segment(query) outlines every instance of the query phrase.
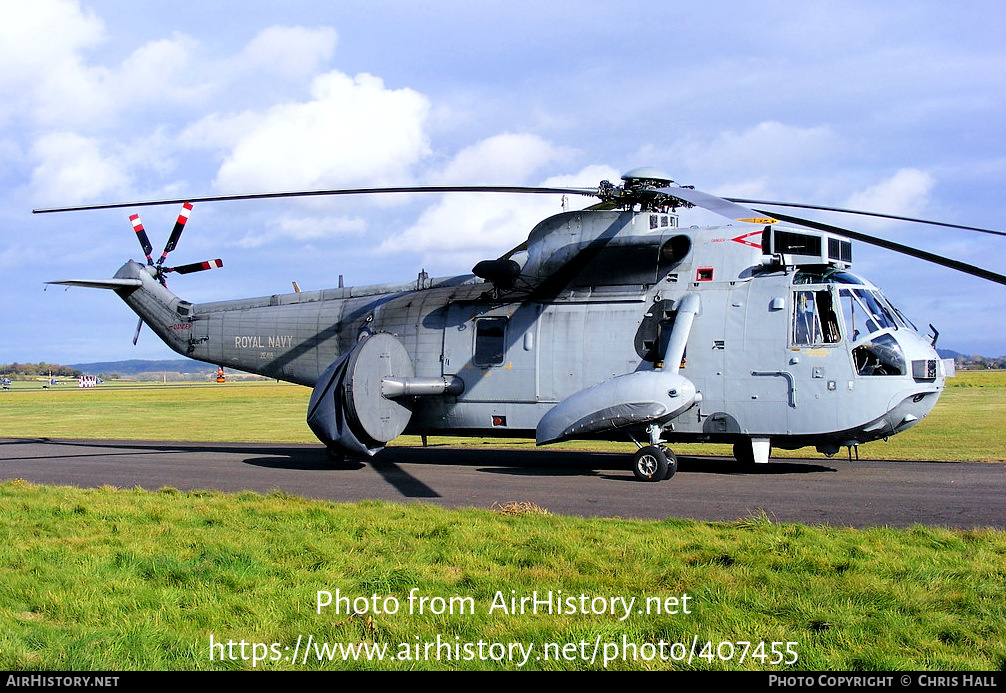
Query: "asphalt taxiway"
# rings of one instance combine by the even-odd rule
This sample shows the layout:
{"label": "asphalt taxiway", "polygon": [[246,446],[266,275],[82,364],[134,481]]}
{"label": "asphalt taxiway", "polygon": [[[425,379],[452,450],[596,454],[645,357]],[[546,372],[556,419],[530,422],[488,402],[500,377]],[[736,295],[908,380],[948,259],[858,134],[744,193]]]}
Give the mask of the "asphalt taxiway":
{"label": "asphalt taxiway", "polygon": [[541,449],[513,450],[465,447],[390,448],[366,463],[333,464],[319,445],[86,440],[0,439],[0,480],[22,478],[35,483],[87,487],[206,489],[230,492],[249,490],[263,493],[278,490],[301,496],[339,502],[380,499],[398,502],[427,502],[449,507],[490,507],[495,503],[532,502],[556,514],[635,518],[684,518],[711,521],[732,521],[764,513],[772,521],[857,527],[926,525],[959,528],[991,527],[1006,528],[1006,464],[882,461],[854,461],[824,458],[776,460],[767,465],[746,468],[726,458],[680,456],[678,473],[671,479],[656,483],[636,482],[629,467],[629,450],[624,454]]}

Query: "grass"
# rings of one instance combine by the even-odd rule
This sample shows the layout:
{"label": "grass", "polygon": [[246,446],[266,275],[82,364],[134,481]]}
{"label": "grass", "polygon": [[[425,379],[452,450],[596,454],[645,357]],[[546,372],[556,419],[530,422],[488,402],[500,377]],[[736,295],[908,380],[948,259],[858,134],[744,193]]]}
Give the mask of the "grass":
{"label": "grass", "polygon": [[[759,515],[734,524],[584,519],[547,515],[540,508],[454,511],[418,504],[405,506],[376,502],[342,505],[271,494],[48,488],[7,481],[0,489],[0,670],[470,669],[883,670],[1003,670],[1006,663],[1006,534],[995,531],[953,531],[926,528],[853,530],[772,523]],[[318,643],[388,648],[397,658],[383,661],[311,655],[290,662],[295,646],[309,636]],[[536,593],[575,597],[573,613],[511,613],[509,601]],[[318,609],[318,592],[337,594],[348,601]],[[514,650],[504,656],[501,642],[533,647],[526,661]],[[482,642],[485,658],[465,657],[464,645]],[[697,644],[690,662],[676,643]],[[611,598],[636,599],[627,617],[621,602]],[[791,664],[772,665],[778,650]]]}
{"label": "grass", "polygon": [[0,416],[5,421],[4,432],[5,437],[89,438],[268,442],[316,442],[304,419],[310,392],[308,388],[266,381],[204,385],[108,385],[86,390],[65,384],[49,390],[33,387],[27,390],[5,392],[0,397]]}
{"label": "grass", "polygon": [[[570,518],[520,501],[490,509],[449,510],[421,504],[332,504],[282,495],[46,487],[10,479],[0,484],[0,670],[587,669],[942,671],[1006,670],[1006,533],[996,529],[963,531],[929,528],[860,530],[775,523],[762,514],[734,523]],[[0,393],[4,437],[149,438],[219,441],[314,442],[304,420],[308,389],[272,383],[228,383],[223,386],[25,390]],[[866,445],[860,456],[877,449],[884,458],[1003,460],[1002,416],[1006,374],[982,372],[953,379],[930,419],[889,442]],[[586,613],[509,613],[499,602],[559,592],[566,597],[585,597]],[[317,608],[318,594],[337,592],[358,609]],[[363,652],[320,650],[321,644],[388,649],[382,662]],[[660,605],[662,612],[618,614],[618,600],[634,599],[634,609]],[[409,594],[427,598],[423,614],[410,609]],[[614,606],[614,612],[592,613],[593,604]],[[516,643],[533,650],[525,662]],[[452,444],[489,444],[485,441],[447,440]]]}

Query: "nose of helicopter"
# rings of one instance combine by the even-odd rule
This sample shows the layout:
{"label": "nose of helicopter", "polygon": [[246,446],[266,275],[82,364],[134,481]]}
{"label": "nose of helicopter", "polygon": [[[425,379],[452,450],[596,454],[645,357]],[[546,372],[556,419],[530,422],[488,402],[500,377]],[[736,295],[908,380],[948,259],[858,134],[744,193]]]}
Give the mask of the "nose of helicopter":
{"label": "nose of helicopter", "polygon": [[947,365],[939,356],[933,345],[920,335],[901,330],[896,337],[905,359],[906,377],[897,379],[899,385],[892,395],[885,415],[863,427],[862,432],[872,440],[883,438],[902,432],[918,423],[931,412],[944,388],[947,375]]}
{"label": "nose of helicopter", "polygon": [[931,412],[938,400],[940,390],[920,392],[903,398],[899,401],[893,402],[889,412],[885,418],[890,428],[890,435],[902,432],[915,425]]}

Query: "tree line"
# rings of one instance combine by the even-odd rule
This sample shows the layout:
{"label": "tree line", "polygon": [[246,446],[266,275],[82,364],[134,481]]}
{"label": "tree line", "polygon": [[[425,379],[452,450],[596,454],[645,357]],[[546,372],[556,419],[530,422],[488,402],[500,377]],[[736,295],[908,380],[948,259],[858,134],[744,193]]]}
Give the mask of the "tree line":
{"label": "tree line", "polygon": [[0,375],[10,378],[30,378],[51,376],[55,377],[74,378],[84,374],[79,370],[58,364],[51,364],[43,362],[35,363],[16,363],[0,364]]}
{"label": "tree line", "polygon": [[959,355],[955,357],[956,366],[958,369],[971,370],[1000,369],[1006,369],[1006,356],[994,358],[972,355],[965,356]]}

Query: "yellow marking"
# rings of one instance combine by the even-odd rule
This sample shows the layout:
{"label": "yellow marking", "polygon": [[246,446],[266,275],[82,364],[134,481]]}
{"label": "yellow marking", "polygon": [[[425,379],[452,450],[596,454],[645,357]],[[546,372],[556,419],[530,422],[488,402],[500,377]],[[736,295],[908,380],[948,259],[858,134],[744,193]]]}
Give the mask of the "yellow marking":
{"label": "yellow marking", "polygon": [[774,224],[779,223],[778,220],[771,218],[749,218],[743,219],[737,219],[737,221],[755,224],[766,224],[770,225]]}

